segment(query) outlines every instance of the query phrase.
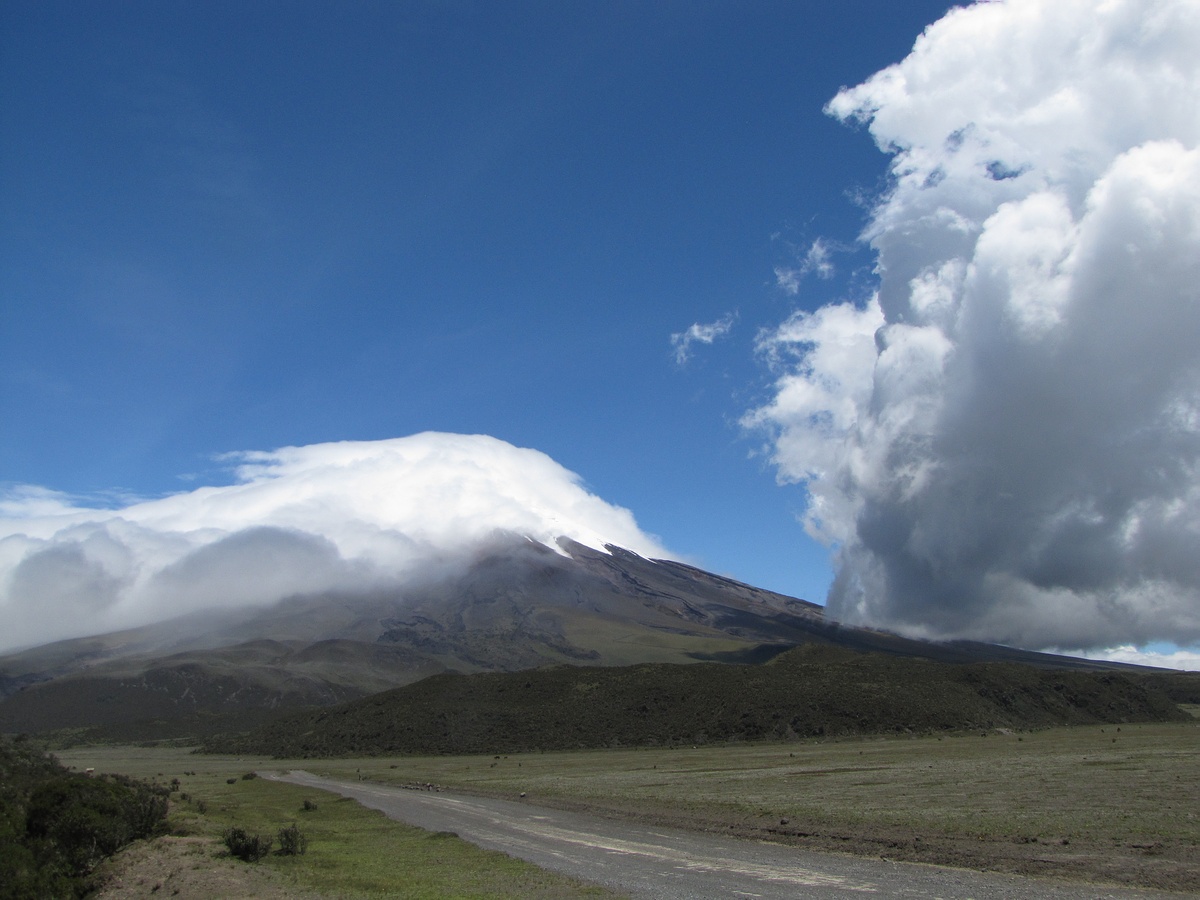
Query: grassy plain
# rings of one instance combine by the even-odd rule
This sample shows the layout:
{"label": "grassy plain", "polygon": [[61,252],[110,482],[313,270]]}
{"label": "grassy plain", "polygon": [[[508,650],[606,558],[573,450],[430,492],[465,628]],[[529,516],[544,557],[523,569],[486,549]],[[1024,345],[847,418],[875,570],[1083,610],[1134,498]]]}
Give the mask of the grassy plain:
{"label": "grassy plain", "polygon": [[[98,772],[119,772],[166,784],[178,777],[180,790],[172,795],[171,827],[174,833],[206,838],[203,851],[190,857],[188,868],[212,868],[213,878],[193,880],[183,893],[193,896],[224,896],[377,898],[491,900],[518,897],[552,900],[613,897],[607,890],[582,884],[497,852],[483,850],[448,833],[432,833],[397,823],[346,798],[259,778],[242,778],[264,761],[226,757],[197,756],[178,749],[108,746],[58,753],[61,762],[78,768],[95,767]],[[269,855],[254,865],[227,860],[220,837],[223,830],[236,824],[253,833],[274,837],[278,829],[295,823],[310,841],[303,856]],[[158,880],[170,896],[172,883],[160,868]],[[134,896],[160,895],[152,882]],[[229,881],[240,870],[246,878]],[[305,800],[316,808],[305,810]]]}
{"label": "grassy plain", "polygon": [[478,756],[446,756],[294,761],[193,756],[179,750],[124,748],[79,749],[59,754],[64,762],[139,775],[193,770],[212,774],[197,790],[247,816],[281,790],[269,818],[297,809],[303,798],[261,781],[225,785],[221,773],[251,769],[304,769],[324,775],[399,784],[432,783],[464,791],[510,797],[526,792],[528,802],[588,809],[612,815],[889,858],[1120,883],[1200,894],[1200,722],[1057,728],[1027,733],[974,732],[949,735],[802,741],[634,750],[608,750]]}

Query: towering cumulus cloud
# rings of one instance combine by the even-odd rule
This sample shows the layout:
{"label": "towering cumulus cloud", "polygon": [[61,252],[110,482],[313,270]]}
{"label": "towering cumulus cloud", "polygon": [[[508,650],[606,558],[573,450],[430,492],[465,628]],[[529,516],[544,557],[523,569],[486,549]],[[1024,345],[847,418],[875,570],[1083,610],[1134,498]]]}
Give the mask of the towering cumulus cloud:
{"label": "towering cumulus cloud", "polygon": [[773,396],[745,420],[766,431],[780,478],[808,487],[807,530],[836,547],[837,572],[829,599],[830,614],[845,621],[875,623],[933,637],[965,636],[1039,647],[1100,647],[1162,639],[1185,643],[1200,641],[1200,55],[1200,4],[1184,0],[1008,0],[955,9],[921,35],[908,58],[833,98],[827,111],[845,122],[866,124],[880,149],[892,155],[890,187],[875,207],[865,236],[878,255],[879,292],[864,306],[847,303],[796,315],[760,342],[778,372]]}
{"label": "towering cumulus cloud", "polygon": [[393,586],[438,566],[454,564],[468,550],[504,531],[553,545],[563,535],[598,548],[608,541],[649,556],[670,555],[637,527],[632,514],[583,490],[577,477],[543,454],[488,437],[428,433],[393,440],[333,443],[235,455],[237,484],[202,489],[114,509],[82,508],[46,491],[28,488],[11,493],[0,506],[0,649],[146,623],[202,609],[269,604],[287,596],[332,590],[357,591]]}

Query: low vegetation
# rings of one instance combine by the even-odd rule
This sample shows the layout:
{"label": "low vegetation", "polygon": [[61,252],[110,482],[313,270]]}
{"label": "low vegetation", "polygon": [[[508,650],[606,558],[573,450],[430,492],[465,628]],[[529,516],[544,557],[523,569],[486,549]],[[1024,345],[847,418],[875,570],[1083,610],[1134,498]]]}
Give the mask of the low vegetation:
{"label": "low vegetation", "polygon": [[292,856],[301,855],[307,852],[308,839],[300,830],[297,824],[293,823],[280,829],[278,833],[278,838],[280,847],[279,854]]}
{"label": "low vegetation", "polygon": [[132,841],[160,831],[167,812],[167,791],[120,775],[95,777],[70,772],[30,742],[0,740],[0,898],[66,898],[82,896],[92,887],[90,877],[99,863]]}
{"label": "low vegetation", "polygon": [[1182,720],[1188,718],[1162,684],[1150,683],[1135,673],[1050,669],[1012,663],[954,664],[807,644],[779,656],[762,666],[652,664],[615,668],[557,666],[527,672],[442,675],[336,707],[291,715],[247,734],[209,740],[207,751],[301,758],[412,753],[503,753],[605,747],[650,747],[875,734],[946,732],[977,729],[1028,729],[1067,725]]}
{"label": "low vegetation", "polygon": [[231,855],[245,862],[257,862],[269,853],[273,845],[272,839],[256,834],[252,834],[239,826],[231,826],[222,833],[222,840]]}
{"label": "low vegetation", "polygon": [[615,816],[795,844],[808,848],[980,869],[1118,883],[1200,895],[1200,721],[1061,727],[1020,734],[994,730],[925,735],[900,735],[662,748],[489,755],[401,757],[285,763],[324,775],[399,784],[427,783],[472,793],[514,798],[524,791],[528,803],[589,809]]}
{"label": "low vegetation", "polygon": [[350,898],[374,891],[383,894],[418,876],[424,886],[467,866],[466,880],[403,896],[481,896],[464,885],[479,882],[498,885],[496,895],[588,896],[513,888],[487,857],[459,856],[458,840],[405,828],[348,800],[262,778],[225,785],[225,778],[250,766],[277,769],[301,768],[333,778],[407,786],[430,785],[469,793],[518,798],[532,804],[591,810],[607,815],[876,857],[1200,893],[1200,721],[1186,722],[1058,727],[1023,733],[992,729],[941,734],[807,738],[794,741],[512,754],[442,755],[274,761],[192,754],[183,749],[101,747],[69,751],[64,760],[141,775],[182,773],[183,791],[208,800],[208,815],[196,815],[197,801],[179,807],[173,817],[213,839],[233,823],[265,835],[294,820],[311,841],[306,857],[267,856],[257,867],[236,863],[240,871],[288,874],[288,896],[315,889]]}
{"label": "low vegetation", "polygon": [[[169,819],[170,833],[135,845],[97,869],[96,879],[107,878],[112,886],[138,885],[161,896],[249,897],[303,900],[319,897],[358,898],[403,897],[407,900],[440,900],[451,897],[467,900],[503,900],[513,897],[547,900],[612,897],[606,890],[582,884],[496,852],[486,851],[446,833],[434,834],[396,822],[353,801],[262,778],[242,778],[256,761],[223,757],[199,757],[179,748],[113,746],[70,749],[62,754],[63,761],[81,768],[123,772],[175,786]],[[271,848],[254,862],[241,861],[234,847],[261,849],[269,843]],[[236,837],[232,848],[226,841],[232,832]]]}

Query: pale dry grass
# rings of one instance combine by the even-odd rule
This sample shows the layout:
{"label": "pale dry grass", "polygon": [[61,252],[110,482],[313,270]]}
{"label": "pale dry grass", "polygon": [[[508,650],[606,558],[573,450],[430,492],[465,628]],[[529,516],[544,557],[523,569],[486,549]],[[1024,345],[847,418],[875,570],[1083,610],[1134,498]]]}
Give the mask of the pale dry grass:
{"label": "pale dry grass", "polygon": [[1051,729],[1027,734],[975,733],[941,737],[857,738],[838,741],[732,745],[674,749],[586,751],[470,757],[411,757],[346,760],[276,761],[270,766],[302,768],[334,776],[351,774],[394,784],[416,781],[500,794],[527,792],[530,798],[573,800],[616,807],[652,804],[725,816],[773,816],[827,823],[892,825],[924,831],[992,836],[1069,837],[1087,834],[1117,840],[1166,837],[1200,843],[1200,726],[1151,724]]}
{"label": "pale dry grass", "polygon": [[998,732],[636,750],[609,750],[460,757],[392,757],[344,760],[251,760],[187,755],[184,751],[107,748],[61,754],[63,759],[143,776],[185,768],[202,773],[254,768],[303,769],[327,776],[398,784],[431,783],[460,790],[515,798],[524,792],[529,802],[587,808],[597,812],[874,855],[1200,892],[1200,723],[1059,728],[1020,734]]}

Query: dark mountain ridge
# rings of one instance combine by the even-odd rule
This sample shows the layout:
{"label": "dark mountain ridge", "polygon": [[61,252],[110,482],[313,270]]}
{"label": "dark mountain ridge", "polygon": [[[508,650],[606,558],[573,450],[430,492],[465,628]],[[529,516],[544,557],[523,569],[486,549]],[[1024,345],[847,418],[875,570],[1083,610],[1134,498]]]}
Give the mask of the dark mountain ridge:
{"label": "dark mountain ridge", "polygon": [[1009,661],[1054,668],[1121,669],[1125,667],[978,643],[931,643],[826,621],[821,606],[725,578],[676,561],[647,559],[612,545],[605,552],[560,538],[560,552],[516,535],[499,535],[467,559],[402,588],[361,595],[297,596],[270,608],[215,612],[117,633],[58,642],[0,658],[0,732],[41,732],[66,728],[91,729],[94,736],[136,738],[204,734],[248,725],[283,710],[335,704],[444,673],[512,672],[554,665],[609,667],[649,663],[762,662],[794,646],[814,644],[953,663]]}
{"label": "dark mountain ridge", "polygon": [[205,751],[299,757],[428,754],[510,753],[610,747],[663,746],[852,735],[1034,728],[1104,723],[1187,721],[1190,717],[1163,691],[1135,674],[1034,667],[1015,663],[950,663],[879,653],[865,653],[814,643],[791,650],[760,666],[650,664],[613,668],[552,667],[520,673],[445,674],[328,709],[297,712],[245,734],[210,740]]}

